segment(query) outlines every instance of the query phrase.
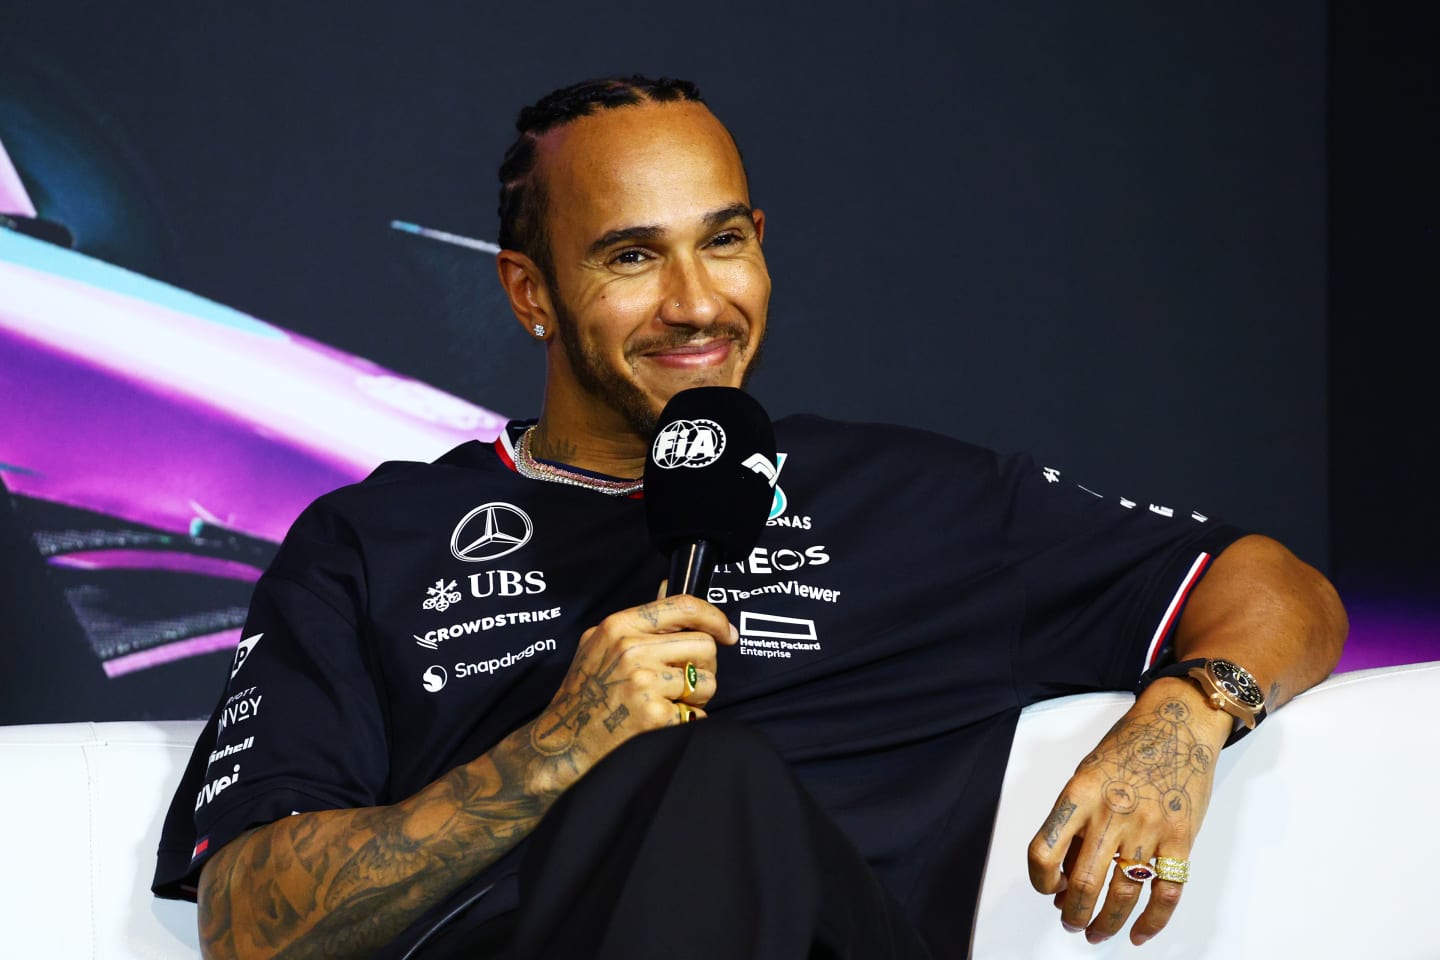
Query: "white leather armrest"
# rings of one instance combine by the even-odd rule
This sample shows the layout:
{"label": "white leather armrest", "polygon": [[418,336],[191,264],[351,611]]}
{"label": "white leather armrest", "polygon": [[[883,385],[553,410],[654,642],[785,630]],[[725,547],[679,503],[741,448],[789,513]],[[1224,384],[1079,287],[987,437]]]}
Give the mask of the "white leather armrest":
{"label": "white leather armrest", "polygon": [[1436,872],[1440,867],[1440,832],[1434,827],[1440,787],[1440,718],[1440,662],[1341,674],[1298,697],[1220,757],[1211,807],[1192,853],[1193,872],[1168,929],[1138,950],[1128,943],[1128,930],[1097,947],[1063,930],[1050,898],[1033,892],[1026,869],[1027,848],[1076,765],[1132,702],[1129,695],[1106,694],[1071,697],[1032,706],[1023,712],[1004,785],[984,881],[973,947],[975,958],[1143,957],[1147,960],[1274,955],[1315,958],[1381,957],[1398,960],[1440,957],[1440,922],[1436,918]]}

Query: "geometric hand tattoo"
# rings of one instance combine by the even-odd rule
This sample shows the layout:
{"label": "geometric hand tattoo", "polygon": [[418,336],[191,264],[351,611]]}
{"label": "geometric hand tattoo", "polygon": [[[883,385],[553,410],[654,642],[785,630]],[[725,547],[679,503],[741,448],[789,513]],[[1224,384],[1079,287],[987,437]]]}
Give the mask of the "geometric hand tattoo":
{"label": "geometric hand tattoo", "polygon": [[[1098,768],[1108,776],[1101,793],[1111,810],[1121,815],[1133,812],[1143,803],[1158,803],[1166,819],[1189,819],[1192,797],[1187,786],[1192,777],[1199,776],[1202,785],[1212,773],[1214,756],[1211,748],[1197,741],[1190,727],[1191,709],[1181,700],[1168,700],[1159,705],[1149,719],[1128,719],[1113,732],[1113,739],[1104,746],[1104,754],[1093,753],[1081,763],[1082,769]],[[1208,796],[1208,788],[1202,788],[1202,796]]]}

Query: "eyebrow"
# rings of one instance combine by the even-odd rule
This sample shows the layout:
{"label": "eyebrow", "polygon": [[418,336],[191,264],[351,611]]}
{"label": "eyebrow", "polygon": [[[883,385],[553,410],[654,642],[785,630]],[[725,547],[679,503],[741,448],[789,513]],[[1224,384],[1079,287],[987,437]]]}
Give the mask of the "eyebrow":
{"label": "eyebrow", "polygon": [[[665,229],[656,225],[640,225],[621,228],[609,231],[594,241],[587,250],[587,257],[594,257],[604,250],[617,244],[638,242],[645,243],[656,241],[664,236]],[[705,229],[714,229],[737,218],[751,219],[753,209],[747,204],[738,202],[708,213],[703,218]]]}

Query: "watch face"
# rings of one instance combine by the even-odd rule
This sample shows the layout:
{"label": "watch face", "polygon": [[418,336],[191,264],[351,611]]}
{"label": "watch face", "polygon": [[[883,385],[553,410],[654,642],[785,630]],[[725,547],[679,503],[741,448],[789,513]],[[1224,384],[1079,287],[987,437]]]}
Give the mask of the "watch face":
{"label": "watch face", "polygon": [[1210,670],[1219,687],[1240,702],[1250,708],[1257,709],[1264,704],[1264,695],[1249,672],[1235,663],[1221,659],[1212,659],[1210,663]]}

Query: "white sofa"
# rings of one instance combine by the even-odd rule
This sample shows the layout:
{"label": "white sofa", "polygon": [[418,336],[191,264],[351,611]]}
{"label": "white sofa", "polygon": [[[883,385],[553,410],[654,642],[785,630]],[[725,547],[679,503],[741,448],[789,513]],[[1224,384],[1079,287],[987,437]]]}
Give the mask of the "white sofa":
{"label": "white sofa", "polygon": [[[1298,699],[1222,756],[1211,812],[1192,856],[1193,876],[1171,926],[1136,955],[1151,958],[1260,956],[1440,958],[1440,923],[1433,914],[1440,861],[1440,750],[1440,666],[1439,662],[1339,675]],[[0,888],[0,958],[197,958],[194,906],[151,898],[148,889],[163,811],[200,726],[195,721],[0,726],[0,822],[5,823]],[[1025,867],[1025,848],[1074,766],[1132,699],[1121,694],[1099,694],[1056,700],[1025,710],[1019,726],[986,870],[972,955],[981,958],[1107,957],[1135,951],[1122,936],[1096,948],[1062,929],[1050,900],[1029,890]]]}

